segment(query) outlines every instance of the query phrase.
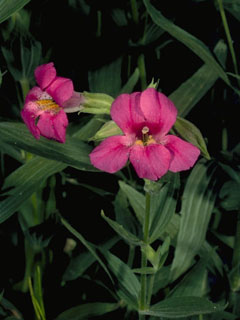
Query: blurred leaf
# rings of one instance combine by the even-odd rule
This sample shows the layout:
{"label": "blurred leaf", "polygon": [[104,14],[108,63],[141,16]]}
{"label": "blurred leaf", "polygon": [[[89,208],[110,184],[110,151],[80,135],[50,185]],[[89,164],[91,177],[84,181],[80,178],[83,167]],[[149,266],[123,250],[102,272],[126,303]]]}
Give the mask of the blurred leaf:
{"label": "blurred leaf", "polygon": [[121,306],[117,303],[93,302],[95,303],[89,303],[80,305],[67,310],[62,313],[55,318],[55,320],[64,320],[69,319],[74,320],[87,319],[91,319],[88,317],[91,317],[100,316],[113,311],[119,308]]}
{"label": "blurred leaf", "polygon": [[137,218],[142,225],[144,217],[145,211],[145,196],[141,193],[139,192],[129,185],[128,185],[122,181],[119,181],[119,185],[122,191],[124,192],[128,199],[130,204],[132,207],[135,213]]}
{"label": "blurred leaf", "polygon": [[193,168],[185,186],[182,199],[181,217],[180,228],[177,239],[177,245],[175,251],[174,259],[172,265],[172,279],[177,279],[181,274],[185,272],[192,263],[194,257],[204,243],[209,221],[210,220],[216,197],[216,193],[214,189],[215,181],[213,176],[216,166],[211,162],[206,163],[202,160]]}
{"label": "blurred leaf", "polygon": [[21,163],[25,162],[24,161],[23,154],[21,154],[21,151],[12,146],[7,143],[5,143],[2,141],[0,141],[0,148],[1,152],[7,154],[13,158]]}
{"label": "blurred leaf", "polygon": [[[150,233],[149,231],[150,239],[150,243],[154,242],[157,239],[166,231],[166,228],[175,213],[176,206],[177,200],[177,194],[179,187],[179,175],[175,173],[168,176],[171,178],[165,184],[164,182],[162,188],[157,192],[151,195],[151,212]],[[161,178],[158,183],[162,185]]]}
{"label": "blurred leaf", "polygon": [[240,209],[240,184],[234,181],[229,181],[225,182],[220,191],[219,196],[221,200],[220,203],[221,207],[227,211],[238,210]]}
{"label": "blurred leaf", "polygon": [[156,316],[157,317],[175,318],[182,317],[186,317],[194,315],[213,313],[221,311],[226,307],[216,304],[215,304],[208,300],[204,298],[188,296],[188,297],[183,296],[181,297],[176,297],[168,298],[150,307],[149,311],[141,311],[140,314]]}
{"label": "blurred leaf", "polygon": [[240,20],[240,1],[238,0],[223,0],[223,4],[224,8],[228,10],[239,22]]}
{"label": "blurred leaf", "polygon": [[103,254],[105,257],[108,264],[108,266],[113,273],[117,279],[119,287],[127,294],[128,294],[135,303],[137,306],[138,302],[138,298],[140,290],[140,284],[137,277],[134,274],[127,264],[126,264],[121,260],[119,258],[112,254],[108,251],[101,249],[100,249]]}
{"label": "blurred leaf", "polygon": [[121,225],[115,221],[105,216],[105,215],[102,209],[101,214],[101,215],[108,224],[112,227],[114,231],[128,243],[131,245],[139,245],[139,247],[142,243],[142,241],[133,234],[131,233],[127,230]]}
{"label": "blurred leaf", "polygon": [[[179,86],[169,97],[174,103],[178,109],[179,116],[185,117],[197,103],[207,92],[213,85],[219,76],[215,69],[209,67],[209,64],[205,64],[200,68],[188,79]],[[215,47],[214,51],[217,56],[219,60],[224,61],[227,55],[227,49],[225,44],[223,49],[222,41],[219,41]]]}
{"label": "blurred leaf", "polygon": [[[88,251],[79,254],[71,259],[70,262],[63,275],[63,280],[65,281],[69,281],[74,280],[83,275],[86,270],[96,261],[96,258]],[[115,237],[102,244],[100,244],[101,248],[108,250],[112,248],[116,243],[118,240],[119,242],[119,237]]]}
{"label": "blurred leaf", "polygon": [[122,88],[119,93],[119,94],[126,93],[130,93],[128,94],[132,93],[133,90],[139,79],[140,73],[138,68],[136,68],[133,73],[129,78],[127,82]]}
{"label": "blurred leaf", "polygon": [[163,16],[160,11],[159,11],[153,6],[151,4],[149,0],[143,0],[147,10],[152,19],[156,24],[185,45],[195,53],[199,57],[206,63],[208,64],[208,67],[214,69],[217,74],[220,78],[221,77],[229,86],[230,84],[229,80],[226,74],[222,68],[217,62],[208,48],[204,43],[189,33],[179,27]]}
{"label": "blurred leaf", "polygon": [[202,155],[208,160],[210,160],[210,155],[209,155],[205,141],[200,131],[194,124],[184,118],[178,117],[174,125],[174,131],[179,135],[185,140],[191,143],[196,146],[200,150]]}
{"label": "blurred leaf", "polygon": [[112,17],[115,22],[118,26],[123,27],[128,25],[128,22],[125,11],[119,8],[114,8],[112,11]]}
{"label": "blurred leaf", "polygon": [[95,71],[89,71],[89,76],[88,74],[89,81],[89,85],[90,91],[94,93],[95,92],[108,94],[109,95],[115,97],[119,94],[121,87],[121,72],[122,58],[119,58],[110,64],[106,65],[99,69]]}
{"label": "blurred leaf", "polygon": [[89,139],[95,141],[102,140],[110,136],[117,135],[122,135],[122,131],[113,120],[109,120],[111,121],[108,121],[97,131],[95,135],[91,138]]}
{"label": "blurred leaf", "polygon": [[25,6],[31,0],[1,0],[0,3],[0,23],[1,23],[7,19],[15,12]]}
{"label": "blurred leaf", "polygon": [[165,31],[155,24],[151,23],[149,23],[144,33],[144,37],[142,38],[140,42],[142,45],[146,45],[157,40]]}
{"label": "blurred leaf", "polygon": [[9,190],[7,193],[10,196],[0,202],[0,223],[4,222],[7,219],[18,210],[22,203],[28,199],[32,195],[34,191],[38,189],[41,184],[50,176],[64,169],[66,165],[56,161],[50,160],[45,159],[40,157],[35,157],[19,168],[17,169],[6,179],[4,187],[9,187],[14,186],[14,188]]}
{"label": "blurred leaf", "polygon": [[37,140],[33,137],[24,124],[20,123],[8,122],[0,122],[0,134],[2,141],[8,144],[13,146],[44,157],[54,160],[56,160],[81,170],[92,171],[98,171],[90,164],[89,155],[91,149],[88,145],[77,139],[73,137],[67,137],[67,140],[65,144],[58,143],[55,141],[49,140],[41,137],[40,140]]}
{"label": "blurred leaf", "polygon": [[94,116],[90,115],[89,117],[85,117],[89,119],[88,120],[86,124],[84,124],[79,130],[79,124],[77,127],[77,132],[75,132],[74,137],[79,139],[83,141],[89,141],[89,137],[90,137],[94,136],[101,127],[103,123],[104,120],[98,115]]}
{"label": "blurred leaf", "polygon": [[200,260],[184,277],[173,289],[170,293],[168,297],[177,297],[188,296],[203,297],[207,292],[207,275],[206,262]]}

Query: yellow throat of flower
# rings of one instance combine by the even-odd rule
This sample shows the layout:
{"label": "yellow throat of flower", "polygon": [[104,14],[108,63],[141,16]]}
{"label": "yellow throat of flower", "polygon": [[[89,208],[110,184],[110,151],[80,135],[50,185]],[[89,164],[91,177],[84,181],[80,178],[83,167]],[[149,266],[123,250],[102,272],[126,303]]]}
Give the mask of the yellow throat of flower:
{"label": "yellow throat of flower", "polygon": [[52,100],[50,99],[43,99],[41,100],[37,100],[36,102],[40,110],[52,112],[54,113],[58,113],[61,109],[61,107]]}
{"label": "yellow throat of flower", "polygon": [[135,145],[148,146],[146,145],[154,144],[156,143],[155,139],[153,139],[152,135],[147,134],[149,133],[149,128],[146,126],[145,125],[142,129],[142,140],[139,139],[135,141]]}

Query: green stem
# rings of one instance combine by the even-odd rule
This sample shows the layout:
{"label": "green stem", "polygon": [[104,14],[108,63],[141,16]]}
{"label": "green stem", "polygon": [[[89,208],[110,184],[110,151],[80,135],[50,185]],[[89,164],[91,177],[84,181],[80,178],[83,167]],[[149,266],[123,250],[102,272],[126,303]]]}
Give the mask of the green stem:
{"label": "green stem", "polygon": [[[147,246],[149,239],[149,233],[150,213],[150,203],[151,199],[150,195],[147,191],[146,194],[145,212],[145,216],[143,228],[143,241]],[[147,275],[145,274],[141,274],[141,286],[140,297],[139,306],[140,310],[145,310],[147,306],[146,301],[147,281]],[[143,269],[147,267],[147,259],[146,255],[144,251],[142,251],[141,266],[142,270]],[[142,315],[140,315],[139,319],[143,319],[146,318]]]}
{"label": "green stem", "polygon": [[[230,51],[230,53],[232,58],[234,70],[236,75],[238,75],[238,70],[237,61],[234,49],[230,32],[227,20],[224,9],[223,5],[222,0],[218,0],[218,2],[220,13],[222,20],[222,21],[224,28],[227,40]],[[238,84],[240,87],[240,81],[238,78]]]}
{"label": "green stem", "polygon": [[138,58],[138,66],[140,75],[141,89],[144,90],[146,89],[147,85],[146,75],[145,60],[144,54],[140,54]]}
{"label": "green stem", "polygon": [[231,287],[233,292],[239,291],[240,289],[240,212],[238,212],[237,222],[235,238],[234,245],[232,263],[232,271],[233,269],[231,276]]}
{"label": "green stem", "polygon": [[136,25],[139,23],[139,16],[137,2],[136,0],[131,0],[130,3],[131,3],[131,7],[133,20]]}
{"label": "green stem", "polygon": [[222,151],[227,151],[228,147],[228,135],[226,127],[224,126],[222,130]]}
{"label": "green stem", "polygon": [[155,274],[153,274],[150,276],[149,285],[148,291],[147,302],[147,306],[149,307],[151,303],[151,300],[153,289],[155,278]]}
{"label": "green stem", "polygon": [[29,84],[29,82],[27,78],[22,78],[20,81],[21,88],[22,92],[23,100],[25,100],[26,96],[30,89]]}
{"label": "green stem", "polygon": [[100,10],[98,10],[97,13],[97,28],[96,37],[98,37],[98,39],[101,35],[101,28],[102,14]]}
{"label": "green stem", "polygon": [[134,257],[134,253],[135,251],[134,246],[130,245],[129,248],[129,252],[128,261],[127,263],[130,268],[132,268],[133,264]]}
{"label": "green stem", "polygon": [[29,277],[31,277],[34,263],[34,259],[35,255],[34,251],[31,247],[28,242],[29,241],[25,239],[25,262],[26,264],[25,268],[25,272],[23,281],[22,286],[22,292],[27,292],[29,287]]}
{"label": "green stem", "polygon": [[199,316],[199,320],[203,320],[203,315],[201,313]]}

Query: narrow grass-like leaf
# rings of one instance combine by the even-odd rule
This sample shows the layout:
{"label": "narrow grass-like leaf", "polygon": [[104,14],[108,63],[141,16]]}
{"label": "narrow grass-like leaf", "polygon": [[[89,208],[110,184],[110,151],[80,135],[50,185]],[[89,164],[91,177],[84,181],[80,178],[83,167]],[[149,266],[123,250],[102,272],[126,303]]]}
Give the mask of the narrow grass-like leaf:
{"label": "narrow grass-like leaf", "polygon": [[129,201],[129,202],[133,209],[135,213],[137,218],[141,224],[142,224],[145,211],[145,199],[144,195],[122,181],[120,181],[119,184],[121,189],[126,195]]}
{"label": "narrow grass-like leaf", "polygon": [[1,0],[0,3],[0,23],[1,23],[10,17],[13,13],[17,11],[26,5],[31,0]]}
{"label": "narrow grass-like leaf", "polygon": [[175,213],[175,211],[177,200],[177,194],[179,186],[179,178],[178,174],[172,174],[170,180],[163,185],[163,186],[158,192],[151,195],[151,218],[150,233],[149,231],[150,237],[150,242],[152,242],[159,238],[159,236],[163,234],[166,230],[166,228]]}
{"label": "narrow grass-like leaf", "polygon": [[133,90],[139,79],[140,73],[138,68],[136,68],[133,73],[129,78],[127,82],[122,88],[120,92],[121,93],[132,93]]}
{"label": "narrow grass-like leaf", "polygon": [[108,224],[112,227],[114,231],[118,234],[126,241],[131,245],[139,245],[139,247],[142,243],[142,241],[133,234],[131,233],[127,230],[121,225],[115,221],[105,216],[104,212],[102,211],[101,210],[101,215]]}
{"label": "narrow grass-like leaf", "polygon": [[61,218],[61,221],[62,223],[66,228],[69,231],[84,245],[95,258],[99,263],[105,271],[111,280],[112,280],[112,278],[109,272],[101,258],[100,258],[96,252],[96,250],[94,246],[87,241],[86,241],[84,237],[68,223],[65,219]]}
{"label": "narrow grass-like leaf", "polygon": [[[96,260],[96,258],[88,251],[80,254],[74,257],[72,257],[68,266],[63,275],[63,280],[65,281],[69,281],[74,280],[81,276]],[[101,248],[108,250],[118,241],[121,239],[117,236],[102,244],[100,244]]]}
{"label": "narrow grass-like leaf", "polygon": [[54,160],[58,161],[82,170],[91,171],[96,171],[91,164],[89,159],[89,155],[91,148],[85,143],[76,138],[72,137],[67,137],[67,141],[63,144],[43,138],[40,138],[40,140],[36,140],[29,132],[25,125],[22,123],[0,122],[0,134],[2,141],[8,144],[35,154]]}
{"label": "narrow grass-like leaf", "polygon": [[163,16],[160,11],[158,11],[155,7],[151,5],[150,0],[143,0],[147,10],[152,19],[156,24],[185,45],[195,53],[199,57],[206,63],[207,63],[210,68],[213,68],[220,78],[221,77],[229,86],[230,84],[229,80],[227,75],[222,68],[215,59],[210,51],[206,45],[201,41],[189,33],[179,27]]}
{"label": "narrow grass-like leaf", "polygon": [[116,97],[119,93],[121,89],[121,72],[122,58],[118,58],[118,59],[111,63],[95,71],[90,71],[88,76],[89,82],[90,91],[93,92],[104,93],[114,97]]}
{"label": "narrow grass-like leaf", "polygon": [[212,302],[204,298],[198,297],[194,297],[190,296],[186,297],[182,296],[183,297],[176,297],[168,298],[154,305],[147,311],[140,312],[140,314],[151,315],[157,317],[175,318],[186,317],[202,314],[208,314],[218,312],[224,310],[224,306],[212,303]]}
{"label": "narrow grass-like leaf", "polygon": [[16,187],[7,193],[12,195],[5,199],[0,202],[0,223],[4,222],[8,218],[17,211],[24,201],[30,197],[34,191],[38,189],[41,184],[50,176],[58,172],[63,170],[66,166],[65,164],[52,160],[45,159],[40,157],[35,157],[29,161],[10,175],[7,180],[5,187],[16,185]]}
{"label": "narrow grass-like leaf", "polygon": [[130,267],[117,257],[106,250],[100,249],[107,261],[109,269],[110,269],[117,279],[118,281],[118,286],[126,293],[131,297],[133,301],[137,304],[138,297],[140,290],[140,284],[137,278],[133,272],[130,268],[128,268]]}
{"label": "narrow grass-like leaf", "polygon": [[170,293],[169,296],[170,297],[195,296],[202,297],[206,294],[207,288],[207,276],[206,261],[202,261],[200,260],[185,276],[174,288]]}
{"label": "narrow grass-like leaf", "polygon": [[[176,106],[178,110],[178,115],[184,117],[186,116],[197,103],[207,92],[213,85],[219,76],[215,69],[211,68],[209,64],[205,64],[197,70],[193,75],[179,86],[169,97],[173,101]],[[222,41],[219,41],[213,50],[220,61],[225,61],[227,54],[227,50],[226,45],[223,45]]]}
{"label": "narrow grass-like leaf", "polygon": [[188,179],[184,190],[182,203],[180,228],[177,239],[177,244],[174,259],[172,265],[172,279],[175,279],[183,273],[192,263],[194,257],[204,243],[206,233],[211,215],[214,205],[216,194],[214,189],[215,179],[211,179],[216,168],[214,164],[210,162],[206,163],[203,158],[193,169]]}
{"label": "narrow grass-like leaf", "polygon": [[96,302],[92,303],[89,303],[80,305],[72,308],[65,311],[59,315],[57,317],[55,320],[64,320],[68,319],[75,320],[86,319],[90,319],[90,317],[100,316],[113,311],[119,308],[121,306],[117,303]]}

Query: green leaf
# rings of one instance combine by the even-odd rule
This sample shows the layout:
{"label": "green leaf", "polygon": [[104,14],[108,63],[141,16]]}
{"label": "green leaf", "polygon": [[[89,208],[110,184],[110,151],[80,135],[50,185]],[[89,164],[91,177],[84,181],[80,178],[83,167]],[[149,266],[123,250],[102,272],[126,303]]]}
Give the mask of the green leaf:
{"label": "green leaf", "polygon": [[91,92],[105,93],[111,96],[116,97],[119,93],[121,89],[121,74],[122,58],[119,58],[110,64],[106,65],[99,69],[95,71],[89,71],[88,77],[89,81],[89,87]]}
{"label": "green leaf", "polygon": [[18,210],[22,203],[28,199],[32,195],[34,191],[38,189],[41,184],[50,176],[64,169],[66,165],[53,160],[49,160],[39,157],[35,157],[29,161],[13,172],[7,179],[5,183],[5,187],[15,186],[15,188],[7,192],[12,195],[5,199],[0,202],[0,223],[4,222],[7,219]]}
{"label": "green leaf", "polygon": [[240,208],[240,184],[234,181],[229,181],[225,182],[220,191],[219,196],[221,200],[220,204],[222,208],[223,208],[228,211],[237,210],[239,210]]}
{"label": "green leaf", "polygon": [[177,245],[175,251],[174,259],[172,265],[172,279],[178,278],[192,263],[194,257],[202,246],[204,242],[209,221],[210,220],[216,197],[216,193],[214,187],[216,180],[213,175],[216,168],[215,164],[211,162],[205,163],[203,158],[193,169],[187,181],[183,194],[182,200],[181,217],[180,228],[177,239]]}
{"label": "green leaf", "polygon": [[222,68],[217,62],[205,44],[201,41],[189,33],[179,27],[163,16],[160,11],[159,11],[153,6],[151,4],[149,0],[143,0],[147,10],[152,19],[156,24],[185,45],[195,53],[199,57],[206,63],[207,63],[210,68],[214,69],[218,76],[222,78],[229,86],[230,84],[229,80],[226,74]]}
{"label": "green leaf", "polygon": [[166,228],[175,213],[175,211],[177,200],[177,194],[179,186],[179,175],[175,173],[168,175],[169,179],[167,182],[163,183],[159,180],[158,184],[163,186],[159,190],[159,191],[151,195],[151,212],[150,233],[149,231],[150,239],[150,243],[154,242],[157,239],[166,231]]}
{"label": "green leaf", "polygon": [[109,120],[111,121],[108,121],[97,131],[95,135],[91,138],[89,139],[95,141],[102,140],[110,136],[117,135],[121,135],[123,134],[122,131],[113,120]]}
{"label": "green leaf", "polygon": [[208,272],[206,268],[206,261],[202,261],[200,260],[185,276],[174,288],[170,293],[169,296],[174,297],[190,296],[203,297],[207,292],[207,276]]}
{"label": "green leaf", "polygon": [[[207,64],[205,64],[200,68],[188,79],[179,86],[169,97],[173,101],[177,108],[179,116],[185,117],[197,103],[207,92],[213,85],[218,78],[219,77],[217,72]],[[223,50],[222,41],[219,41],[215,47],[214,51],[218,58],[222,61],[226,58],[227,53],[226,44]]]}
{"label": "green leaf", "polygon": [[137,278],[127,264],[126,264],[121,260],[119,258],[112,254],[108,251],[101,249],[100,249],[103,254],[105,257],[108,264],[108,266],[118,280],[118,284],[121,290],[122,290],[130,297],[132,301],[134,301],[136,306],[138,303],[138,297],[140,290],[140,284]]}
{"label": "green leaf", "polygon": [[120,188],[128,198],[129,202],[133,209],[135,213],[137,218],[142,225],[144,217],[145,211],[145,196],[141,193],[136,190],[132,187],[122,181],[119,181],[119,184]]}
{"label": "green leaf", "polygon": [[129,78],[126,84],[124,85],[119,93],[121,94],[122,93],[130,93],[128,94],[132,93],[133,90],[139,79],[140,73],[138,68],[136,68],[133,73]]}
{"label": "green leaf", "polygon": [[115,221],[105,216],[105,215],[102,209],[101,214],[101,215],[108,224],[112,227],[114,231],[118,234],[126,241],[131,245],[139,245],[139,247],[142,243],[142,241],[133,234],[131,233],[127,230],[121,225]]}
{"label": "green leaf", "polygon": [[179,135],[185,140],[191,143],[200,149],[202,155],[208,160],[210,160],[210,155],[209,155],[205,141],[200,131],[194,124],[187,120],[180,117],[177,117],[177,119],[174,125],[174,131]]}
{"label": "green leaf", "polygon": [[[69,281],[74,280],[83,275],[86,270],[96,261],[96,258],[88,251],[80,254],[74,257],[72,257],[68,266],[63,275],[63,280],[65,281]],[[119,239],[119,237],[115,237],[102,244],[100,244],[101,248],[108,250],[114,246]]]}
{"label": "green leaf", "polygon": [[90,162],[89,157],[89,153],[91,152],[91,148],[86,144],[78,139],[73,137],[67,137],[66,143],[62,144],[55,141],[49,140],[41,137],[40,140],[37,140],[33,137],[24,124],[20,123],[6,122],[0,122],[0,135],[3,142],[13,146],[44,157],[61,162],[81,170],[92,171],[96,171]]}
{"label": "green leaf", "polygon": [[115,303],[93,302],[95,303],[89,303],[80,305],[72,308],[65,311],[59,315],[57,317],[55,320],[64,320],[68,319],[75,320],[86,319],[90,319],[90,317],[99,316],[100,316],[113,311],[119,308],[120,304],[116,303]]}
{"label": "green leaf", "polygon": [[25,6],[31,0],[1,0],[0,3],[0,23],[1,23],[7,19],[15,12]]}
{"label": "green leaf", "polygon": [[143,311],[139,313],[145,315],[150,315],[158,317],[174,318],[185,317],[202,314],[208,314],[217,312],[221,311],[225,308],[220,305],[212,303],[212,302],[204,298],[190,296],[186,297],[182,296],[183,297],[176,297],[168,298],[152,306],[148,311]]}
{"label": "green leaf", "polygon": [[91,244],[87,241],[86,241],[84,237],[68,223],[65,219],[61,218],[61,221],[62,223],[66,228],[69,231],[86,247],[93,256],[99,263],[105,271],[111,280],[112,281],[113,281],[111,276],[109,272],[101,258],[100,258],[96,252],[96,248]]}

